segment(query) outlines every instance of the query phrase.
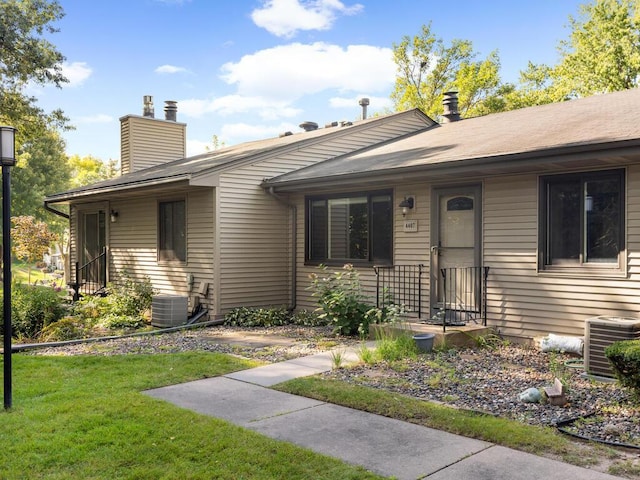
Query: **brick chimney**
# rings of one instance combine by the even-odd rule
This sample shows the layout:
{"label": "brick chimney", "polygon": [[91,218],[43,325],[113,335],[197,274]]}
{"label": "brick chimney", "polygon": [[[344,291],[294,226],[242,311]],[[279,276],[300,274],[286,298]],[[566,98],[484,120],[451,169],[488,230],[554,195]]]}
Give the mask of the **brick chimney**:
{"label": "brick chimney", "polygon": [[444,109],[443,116],[443,123],[449,123],[461,120],[458,108],[458,97],[456,91],[450,91],[443,94],[443,105]]}
{"label": "brick chimney", "polygon": [[165,101],[165,119],[155,119],[153,111],[153,98],[146,94],[143,98],[143,115],[127,115],[120,118],[121,128],[121,171],[122,175],[186,157],[186,123],[176,122],[177,106],[177,101]]}

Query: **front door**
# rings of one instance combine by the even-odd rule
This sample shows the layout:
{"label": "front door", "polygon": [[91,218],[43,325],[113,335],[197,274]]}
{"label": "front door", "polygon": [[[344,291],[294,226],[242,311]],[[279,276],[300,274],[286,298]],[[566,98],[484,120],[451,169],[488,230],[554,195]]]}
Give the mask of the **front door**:
{"label": "front door", "polygon": [[[479,286],[476,279],[477,269],[480,265],[481,192],[481,185],[434,189],[432,195],[432,216],[433,220],[431,244],[431,315],[444,315],[451,311],[469,311],[478,305]],[[460,318],[460,313],[455,314]]]}
{"label": "front door", "polygon": [[[86,265],[96,259],[103,254],[106,244],[106,214],[104,210],[98,210],[96,211],[82,213],[81,229],[80,250],[80,265]],[[104,274],[105,260],[101,259],[100,263],[83,270],[81,280],[87,282],[99,282]]]}

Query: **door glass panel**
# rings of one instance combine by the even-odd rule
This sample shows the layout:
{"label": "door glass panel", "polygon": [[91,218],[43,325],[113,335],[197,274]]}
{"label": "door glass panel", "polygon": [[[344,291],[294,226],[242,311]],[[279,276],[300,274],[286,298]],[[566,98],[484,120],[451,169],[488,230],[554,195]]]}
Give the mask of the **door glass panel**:
{"label": "door glass panel", "polygon": [[434,265],[438,280],[437,285],[436,304],[437,308],[454,309],[463,309],[475,299],[476,285],[470,276],[471,272],[466,270],[450,271],[445,293],[444,279],[441,270],[448,269],[477,266],[476,235],[476,202],[474,194],[466,195],[461,194],[449,195],[444,194],[437,197],[438,203],[438,247],[435,251]]}

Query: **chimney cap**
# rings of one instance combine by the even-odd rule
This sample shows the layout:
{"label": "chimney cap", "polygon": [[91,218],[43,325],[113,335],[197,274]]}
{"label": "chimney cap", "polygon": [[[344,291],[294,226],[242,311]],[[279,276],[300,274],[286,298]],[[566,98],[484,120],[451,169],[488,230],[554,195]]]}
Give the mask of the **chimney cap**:
{"label": "chimney cap", "polygon": [[458,108],[458,91],[452,91],[443,92],[443,105],[444,109],[443,114],[443,123],[449,123],[461,120],[460,115]]}
{"label": "chimney cap", "polygon": [[308,132],[309,131],[317,130],[318,129],[318,125],[316,122],[306,121],[299,125],[299,127]]}
{"label": "chimney cap", "polygon": [[165,113],[165,119],[168,121],[174,121],[174,123],[177,119],[177,101],[170,100],[166,100],[164,109]]}
{"label": "chimney cap", "polygon": [[362,106],[366,106],[370,104],[370,99],[366,97],[364,97],[359,100],[359,105]]}
{"label": "chimney cap", "polygon": [[146,117],[154,118],[154,114],[153,97],[150,95],[144,95],[143,98],[143,116]]}

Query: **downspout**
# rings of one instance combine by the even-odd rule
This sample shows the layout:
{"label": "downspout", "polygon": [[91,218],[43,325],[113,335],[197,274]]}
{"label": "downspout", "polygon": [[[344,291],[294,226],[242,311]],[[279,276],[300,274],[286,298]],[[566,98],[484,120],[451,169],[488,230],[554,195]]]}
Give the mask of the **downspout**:
{"label": "downspout", "polygon": [[54,214],[62,217],[68,220],[70,219],[70,215],[64,212],[55,209],[49,206],[49,204],[45,201],[43,205],[45,210],[46,210]]}
{"label": "downspout", "polygon": [[291,311],[295,310],[297,303],[297,280],[296,282],[297,274],[297,207],[276,193],[275,193],[273,185],[266,190],[266,192],[280,203],[286,206],[290,209],[292,217],[292,240],[291,249],[292,253],[291,276],[291,305],[287,308]]}

